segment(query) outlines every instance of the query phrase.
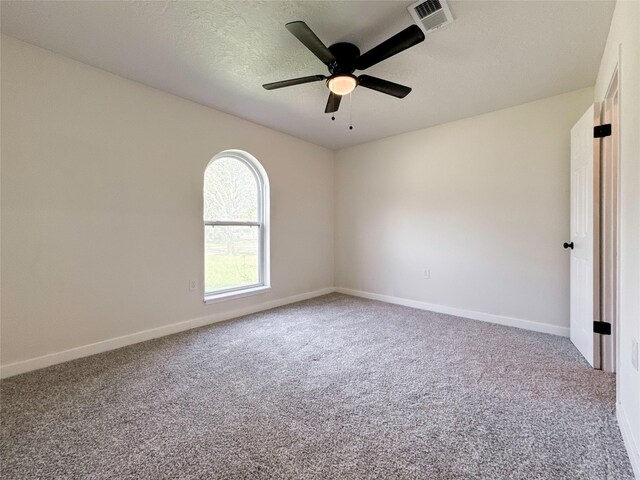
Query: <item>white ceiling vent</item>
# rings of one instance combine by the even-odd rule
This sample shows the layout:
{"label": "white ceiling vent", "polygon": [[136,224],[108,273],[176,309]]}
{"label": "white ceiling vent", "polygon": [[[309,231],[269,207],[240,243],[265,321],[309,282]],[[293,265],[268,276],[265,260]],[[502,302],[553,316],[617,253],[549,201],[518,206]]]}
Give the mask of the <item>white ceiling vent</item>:
{"label": "white ceiling vent", "polygon": [[454,20],[449,8],[445,0],[420,0],[407,8],[414,19],[416,24],[422,28],[425,34],[450,23]]}

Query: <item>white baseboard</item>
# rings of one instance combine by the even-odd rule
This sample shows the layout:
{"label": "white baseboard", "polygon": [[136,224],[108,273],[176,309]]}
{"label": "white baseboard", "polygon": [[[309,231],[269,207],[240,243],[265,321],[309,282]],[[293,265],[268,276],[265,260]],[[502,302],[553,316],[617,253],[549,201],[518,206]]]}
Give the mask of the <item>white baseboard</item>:
{"label": "white baseboard", "polygon": [[569,337],[569,328],[511,317],[467,310],[463,309],[396,297],[338,287],[334,291],[344,294],[391,303],[434,312],[448,314],[460,317],[487,322],[555,335]]}
{"label": "white baseboard", "polygon": [[622,404],[618,402],[616,406],[616,415],[623,439],[634,473],[636,479],[640,480],[640,444],[634,437],[629,421]]}
{"label": "white baseboard", "polygon": [[256,305],[222,313],[210,315],[146,330],[102,341],[22,361],[0,366],[0,378],[5,378],[38,369],[103,352],[195,328],[266,310],[312,298],[334,292],[334,288],[330,287],[263,303]]}
{"label": "white baseboard", "polygon": [[569,329],[562,327],[509,317],[473,311],[384,295],[343,288],[336,288],[330,287],[322,289],[231,311],[197,318],[106,340],[26,360],[0,366],[0,379],[80,358],[191,329],[270,309],[327,294],[336,291],[340,293],[421,309],[535,331],[569,337]]}

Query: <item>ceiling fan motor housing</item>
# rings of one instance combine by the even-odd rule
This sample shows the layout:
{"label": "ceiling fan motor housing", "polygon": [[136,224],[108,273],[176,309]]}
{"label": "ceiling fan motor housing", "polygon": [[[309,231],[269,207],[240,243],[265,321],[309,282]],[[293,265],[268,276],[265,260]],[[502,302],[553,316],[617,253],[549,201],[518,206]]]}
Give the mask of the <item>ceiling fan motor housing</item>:
{"label": "ceiling fan motor housing", "polygon": [[360,50],[356,45],[344,42],[339,42],[328,47],[331,52],[337,60],[328,66],[331,75],[348,73],[351,74],[356,70],[356,61],[360,55]]}

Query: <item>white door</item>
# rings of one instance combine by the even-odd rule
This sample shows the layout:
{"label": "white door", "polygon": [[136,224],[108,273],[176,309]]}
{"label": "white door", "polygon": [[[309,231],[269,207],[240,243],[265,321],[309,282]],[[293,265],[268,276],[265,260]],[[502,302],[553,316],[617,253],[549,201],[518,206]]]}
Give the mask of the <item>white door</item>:
{"label": "white door", "polygon": [[570,339],[592,367],[599,367],[599,347],[594,340],[593,323],[596,318],[598,305],[597,298],[599,261],[596,255],[598,238],[594,233],[598,231],[598,193],[599,178],[594,146],[593,132],[595,115],[594,106],[591,106],[571,130],[571,197],[570,204],[571,214],[570,241],[574,245],[569,244],[571,258],[570,263]]}

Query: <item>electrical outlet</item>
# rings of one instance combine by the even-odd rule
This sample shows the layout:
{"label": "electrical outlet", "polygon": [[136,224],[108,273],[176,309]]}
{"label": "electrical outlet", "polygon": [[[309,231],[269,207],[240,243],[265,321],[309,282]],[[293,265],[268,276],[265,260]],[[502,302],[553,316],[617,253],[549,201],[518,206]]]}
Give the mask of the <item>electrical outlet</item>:
{"label": "electrical outlet", "polygon": [[631,351],[632,359],[631,359],[633,367],[637,370],[639,370],[639,359],[638,344],[638,340],[634,338],[632,338],[632,347]]}
{"label": "electrical outlet", "polygon": [[197,280],[190,280],[189,283],[189,291],[196,291],[198,287],[198,284]]}
{"label": "electrical outlet", "polygon": [[430,279],[430,269],[425,269],[423,273],[424,280],[425,279]]}

